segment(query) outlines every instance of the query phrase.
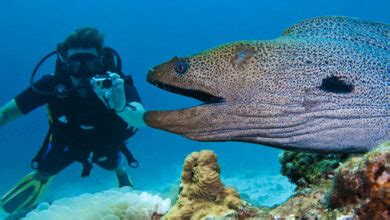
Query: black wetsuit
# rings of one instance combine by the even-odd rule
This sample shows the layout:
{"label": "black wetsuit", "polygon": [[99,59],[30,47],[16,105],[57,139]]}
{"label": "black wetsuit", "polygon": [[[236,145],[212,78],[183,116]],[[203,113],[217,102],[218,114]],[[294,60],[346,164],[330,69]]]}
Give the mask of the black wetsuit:
{"label": "black wetsuit", "polygon": [[[15,97],[16,102],[21,111],[26,114],[38,107],[47,104],[49,112],[49,131],[45,141],[41,150],[35,159],[38,164],[36,168],[40,171],[52,175],[56,174],[76,160],[84,164],[83,176],[88,176],[91,168],[91,163],[95,163],[104,168],[111,170],[116,168],[121,158],[121,147],[123,147],[126,140],[134,134],[135,128],[131,127],[113,111],[108,109],[92,90],[92,88],[87,89],[84,99],[75,91],[65,98],[60,98],[53,95],[45,95],[36,93],[30,87]],[[41,91],[53,91],[56,84],[55,76],[51,75],[45,75],[33,85]],[[130,77],[126,77],[125,84],[126,103],[133,102],[141,102],[140,98],[135,87]]]}

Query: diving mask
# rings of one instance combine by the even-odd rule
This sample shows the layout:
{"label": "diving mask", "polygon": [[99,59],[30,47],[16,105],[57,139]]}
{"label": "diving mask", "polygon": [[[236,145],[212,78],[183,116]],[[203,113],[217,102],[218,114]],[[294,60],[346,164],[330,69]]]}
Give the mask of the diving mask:
{"label": "diving mask", "polygon": [[103,64],[102,60],[98,57],[92,54],[88,53],[80,53],[78,54],[74,54],[65,60],[64,59],[63,66],[63,71],[67,74],[79,79],[82,78],[89,78],[102,73],[103,71]]}

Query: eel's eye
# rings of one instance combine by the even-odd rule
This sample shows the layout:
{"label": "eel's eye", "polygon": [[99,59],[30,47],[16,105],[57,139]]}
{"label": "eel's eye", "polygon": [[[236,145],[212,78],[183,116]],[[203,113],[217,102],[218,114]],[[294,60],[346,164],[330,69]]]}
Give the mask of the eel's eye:
{"label": "eel's eye", "polygon": [[175,66],[175,69],[176,73],[181,75],[186,73],[188,69],[189,65],[188,63],[184,61],[179,61],[181,62],[177,62]]}

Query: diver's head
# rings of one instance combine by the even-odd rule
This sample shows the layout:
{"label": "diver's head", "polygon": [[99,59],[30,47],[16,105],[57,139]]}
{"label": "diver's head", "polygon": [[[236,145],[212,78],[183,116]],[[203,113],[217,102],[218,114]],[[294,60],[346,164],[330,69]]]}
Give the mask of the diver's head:
{"label": "diver's head", "polygon": [[104,39],[103,34],[94,28],[80,28],[68,36],[63,42],[58,44],[57,49],[62,66],[62,73],[70,77],[73,81],[71,82],[85,80],[91,78],[92,76],[99,75],[104,73],[103,67],[103,63],[102,56],[103,58]]}

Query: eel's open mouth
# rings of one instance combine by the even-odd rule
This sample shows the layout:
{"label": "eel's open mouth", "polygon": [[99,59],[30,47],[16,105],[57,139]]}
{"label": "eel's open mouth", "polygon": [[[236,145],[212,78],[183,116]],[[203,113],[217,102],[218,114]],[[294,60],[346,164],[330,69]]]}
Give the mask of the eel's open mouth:
{"label": "eel's open mouth", "polygon": [[173,86],[154,80],[149,80],[148,78],[148,82],[152,84],[161,89],[177,94],[193,98],[203,102],[203,104],[209,104],[220,103],[224,102],[224,98],[222,97],[215,96],[203,91],[188,89],[181,88]]}
{"label": "eel's open mouth", "polygon": [[164,111],[157,110],[147,111],[144,116],[145,123],[150,127],[164,130],[184,136],[193,139],[197,139],[194,135],[196,130],[201,130],[208,129],[218,117],[212,114],[219,112],[219,109],[224,108],[226,99],[212,92],[207,92],[207,89],[200,89],[189,86],[186,86],[184,82],[178,82],[174,77],[170,78],[164,65],[155,71],[150,71],[147,78],[148,83],[166,91],[177,94],[196,99],[202,102],[201,105],[173,110],[162,110]]}

